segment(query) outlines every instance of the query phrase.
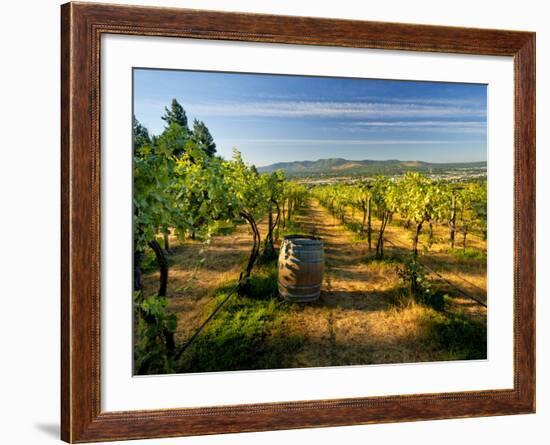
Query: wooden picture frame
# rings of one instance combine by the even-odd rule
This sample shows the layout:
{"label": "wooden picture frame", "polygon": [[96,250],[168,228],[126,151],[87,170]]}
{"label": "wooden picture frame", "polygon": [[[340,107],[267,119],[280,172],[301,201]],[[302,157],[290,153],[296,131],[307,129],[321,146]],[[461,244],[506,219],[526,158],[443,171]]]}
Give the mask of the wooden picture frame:
{"label": "wooden picture frame", "polygon": [[[62,170],[61,187],[62,210],[61,277],[61,438],[69,443],[314,427],[527,413],[535,412],[535,33],[313,18],[82,3],[67,3],[61,7],[61,122]],[[513,56],[515,69],[514,324],[514,389],[273,403],[198,408],[119,412],[102,412],[100,401],[100,115],[100,39],[103,34],[118,34],[244,41],[486,55]]]}

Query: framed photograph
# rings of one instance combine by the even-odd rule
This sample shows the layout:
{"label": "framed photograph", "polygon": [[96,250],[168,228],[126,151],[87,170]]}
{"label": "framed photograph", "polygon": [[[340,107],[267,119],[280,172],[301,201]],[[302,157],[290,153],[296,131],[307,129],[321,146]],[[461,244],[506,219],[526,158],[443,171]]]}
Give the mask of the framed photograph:
{"label": "framed photograph", "polygon": [[62,377],[62,439],[70,443],[527,413],[535,412],[535,33],[116,5],[68,3],[62,6],[62,179]]}

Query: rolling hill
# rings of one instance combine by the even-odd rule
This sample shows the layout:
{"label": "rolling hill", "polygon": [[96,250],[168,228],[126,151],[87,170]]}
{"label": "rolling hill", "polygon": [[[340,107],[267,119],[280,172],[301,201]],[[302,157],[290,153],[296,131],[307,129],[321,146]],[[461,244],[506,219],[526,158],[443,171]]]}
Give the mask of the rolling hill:
{"label": "rolling hill", "polygon": [[283,170],[288,176],[308,176],[313,174],[326,176],[343,175],[365,175],[388,174],[399,174],[408,171],[439,172],[460,169],[475,169],[486,168],[487,162],[453,163],[432,163],[421,161],[381,160],[349,160],[341,158],[330,158],[328,159],[321,159],[314,161],[304,161],[284,162],[258,167],[258,172],[273,172],[279,170]]}

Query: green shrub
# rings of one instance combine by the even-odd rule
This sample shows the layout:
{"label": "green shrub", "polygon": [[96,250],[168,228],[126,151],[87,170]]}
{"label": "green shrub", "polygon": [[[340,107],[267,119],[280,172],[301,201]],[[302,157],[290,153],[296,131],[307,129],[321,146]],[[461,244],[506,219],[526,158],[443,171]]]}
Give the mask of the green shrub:
{"label": "green shrub", "polygon": [[234,232],[237,226],[234,222],[219,221],[214,224],[211,235],[229,235]]}
{"label": "green shrub", "polygon": [[253,275],[250,280],[249,285],[249,297],[256,299],[270,299],[278,297],[277,272],[275,269],[275,271],[271,271],[267,274],[263,275]]}
{"label": "green shrub", "polygon": [[134,368],[137,374],[156,374],[173,372],[173,358],[175,351],[174,334],[177,324],[177,317],[173,314],[169,314],[167,310],[167,298],[156,296],[143,297],[142,292],[134,292],[134,311],[136,323],[135,328],[134,351]]}
{"label": "green shrub", "polygon": [[365,256],[360,261],[365,264],[380,265],[395,265],[403,263],[403,259],[400,255],[385,254],[383,258],[378,258],[374,253]]}
{"label": "green shrub", "polygon": [[486,323],[468,317],[462,314],[458,314],[431,320],[430,333],[431,339],[438,347],[448,351],[449,359],[458,360],[487,359],[487,328]]}
{"label": "green shrub", "polygon": [[[350,220],[346,220],[344,227],[349,230],[355,234],[360,235],[361,224],[359,222]],[[366,232],[363,237],[361,238],[366,238]]]}
{"label": "green shrub", "polygon": [[484,251],[476,249],[470,248],[464,249],[452,249],[451,251],[453,256],[460,262],[468,262],[472,260],[485,261],[487,260],[487,255]]}
{"label": "green shrub", "polygon": [[156,257],[154,253],[151,249],[146,249],[143,254],[141,262],[141,270],[144,274],[156,271],[158,271],[159,266]]}
{"label": "green shrub", "polygon": [[423,305],[431,307],[436,310],[441,311],[445,309],[445,300],[447,295],[443,292],[434,288],[427,276],[424,268],[416,256],[413,255],[404,262],[402,267],[398,269],[398,273],[403,281],[408,286],[410,295],[414,300]]}

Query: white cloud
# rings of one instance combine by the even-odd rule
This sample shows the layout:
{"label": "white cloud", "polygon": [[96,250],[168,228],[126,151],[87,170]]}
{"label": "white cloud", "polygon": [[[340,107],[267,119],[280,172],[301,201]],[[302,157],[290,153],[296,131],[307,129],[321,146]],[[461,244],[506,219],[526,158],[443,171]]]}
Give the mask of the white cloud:
{"label": "white cloud", "polygon": [[258,117],[305,117],[348,118],[399,118],[468,117],[486,117],[486,110],[480,106],[455,104],[451,101],[442,104],[426,101],[404,102],[352,102],[346,101],[342,102],[336,101],[266,101],[262,102],[237,102],[201,103],[187,103],[188,110],[192,110],[194,114],[207,116]]}
{"label": "white cloud", "polygon": [[453,127],[482,129],[486,127],[486,123],[483,121],[363,121],[359,122],[355,122],[348,124],[355,126],[380,127],[442,127],[446,128]]}
{"label": "white cloud", "polygon": [[430,97],[418,98],[411,98],[389,97],[385,98],[373,96],[362,96],[355,99],[372,102],[399,103],[410,103],[423,104],[447,106],[460,106],[479,107],[481,104],[481,100],[473,98],[435,98]]}
{"label": "white cloud", "polygon": [[352,133],[361,133],[373,131],[383,131],[394,132],[399,131],[431,133],[444,133],[448,134],[453,133],[484,135],[487,130],[487,125],[484,120],[478,121],[433,121],[435,120],[423,121],[413,120],[411,121],[365,121],[345,122],[332,128]]}
{"label": "white cloud", "polygon": [[218,142],[231,144],[254,143],[269,143],[294,145],[313,144],[318,145],[322,144],[339,145],[393,145],[438,144],[464,144],[464,141],[448,140],[394,140],[382,139],[378,140],[362,139],[274,139],[240,139],[236,140],[222,139]]}

